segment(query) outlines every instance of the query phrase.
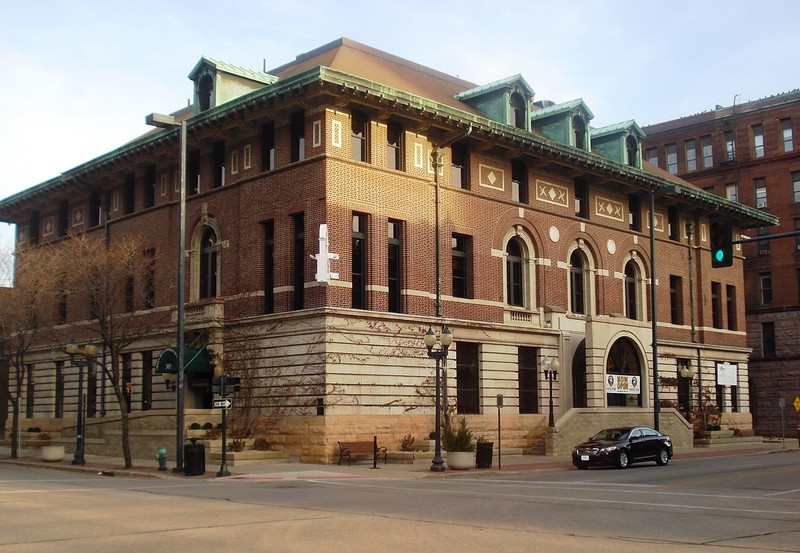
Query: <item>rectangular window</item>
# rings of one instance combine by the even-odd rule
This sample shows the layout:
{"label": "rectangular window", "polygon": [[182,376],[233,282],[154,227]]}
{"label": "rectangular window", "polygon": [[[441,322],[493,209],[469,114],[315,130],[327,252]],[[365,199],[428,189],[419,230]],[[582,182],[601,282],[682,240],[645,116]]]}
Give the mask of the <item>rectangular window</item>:
{"label": "rectangular window", "polygon": [[636,194],[628,194],[629,226],[630,230],[640,232],[642,229],[641,206],[641,198]]}
{"label": "rectangular window", "polygon": [[127,173],[123,186],[123,214],[130,214],[134,212],[135,208],[135,173]]}
{"label": "rectangular window", "polygon": [[[757,241],[758,247],[758,256],[766,256],[770,254],[770,241],[771,240],[767,239]],[[769,237],[769,227],[759,227],[757,234],[758,237]]]}
{"label": "rectangular window", "polygon": [[528,204],[528,182],[527,167],[524,161],[518,160],[512,160],[511,164],[512,180],[512,200],[518,202]]}
{"label": "rectangular window", "polygon": [[58,294],[58,324],[66,324],[68,316],[68,298],[66,290],[63,288],[64,284],[62,282],[62,287]]}
{"label": "rectangular window", "polygon": [[189,152],[187,163],[187,172],[188,174],[186,182],[186,191],[189,196],[197,194],[200,192],[200,152],[196,150]]}
{"label": "rectangular window", "polygon": [[402,313],[402,298],[401,294],[402,286],[402,222],[390,219],[388,222],[388,250],[387,254],[388,266],[388,308],[389,312]]}
{"label": "rectangular window", "polygon": [[538,389],[538,369],[537,365],[538,349],[529,347],[518,347],[518,377],[519,399],[519,414],[535,414],[539,412]]}
{"label": "rectangular window", "polygon": [[212,155],[213,163],[213,180],[212,184],[215,189],[225,185],[225,167],[226,147],[224,139],[216,142],[213,145],[213,151]]}
{"label": "rectangular window", "polygon": [[456,143],[451,146],[451,183],[453,187],[469,190],[469,151],[465,145]]}
{"label": "rectangular window", "polygon": [[738,186],[734,184],[726,186],[726,199],[733,202],[738,202]]}
{"label": "rectangular window", "polygon": [[735,135],[733,131],[724,131],[725,149],[725,161],[734,161],[736,158],[736,150]]}
{"label": "rectangular window", "polygon": [[725,386],[717,384],[716,387],[716,402],[720,412],[725,412]]}
{"label": "rectangular window", "polygon": [[274,313],[274,284],[275,262],[274,256],[275,252],[274,227],[274,221],[271,220],[264,223],[264,307],[263,312],[266,314]]}
{"label": "rectangular window", "polygon": [[[795,240],[796,252],[800,252],[800,234],[799,234],[795,236]],[[800,219],[794,219],[794,230],[796,231],[800,231]]]}
{"label": "rectangular window", "polygon": [[304,111],[296,111],[290,117],[291,162],[301,161],[305,159],[305,115]]}
{"label": "rectangular window", "polygon": [[680,241],[680,221],[678,208],[674,206],[669,206],[668,209],[668,227],[669,239],[675,241]]}
{"label": "rectangular window", "polygon": [[358,214],[354,213],[352,219],[352,307],[356,309],[362,309],[366,308],[366,288],[367,256],[366,233],[366,216],[362,214]]}
{"label": "rectangular window", "polygon": [[581,179],[575,179],[574,185],[575,187],[575,215],[580,218],[589,219],[589,196],[587,180]]}
{"label": "rectangular window", "polygon": [[145,170],[145,188],[144,207],[147,208],[153,207],[155,204],[156,189],[157,185],[156,178],[156,169],[154,165],[148,165]]}
{"label": "rectangular window", "polygon": [[712,321],[712,326],[715,328],[722,328],[722,314],[721,291],[721,284],[718,282],[712,282],[711,285]]}
{"label": "rectangular window", "polygon": [[682,279],[680,276],[670,275],[670,301],[671,323],[677,325],[681,325],[684,323],[683,316],[683,296]]}
{"label": "rectangular window", "polygon": [[800,203],[800,171],[795,171],[797,172],[792,172],[791,176],[792,180],[792,195],[794,203]]}
{"label": "rectangular window", "polygon": [[789,152],[793,151],[793,135],[792,118],[781,119],[782,146],[784,152]]}
{"label": "rectangular window", "polygon": [[121,358],[122,364],[122,389],[123,395],[126,405],[127,412],[131,413],[132,385],[132,355],[129,353],[123,353]]}
{"label": "rectangular window", "polygon": [[[97,412],[98,378],[98,373],[101,369],[97,365],[93,364],[89,368],[86,378],[86,416],[90,418],[96,416]],[[105,411],[101,411],[101,416],[105,416]]]}
{"label": "rectangular window", "polygon": [[658,167],[658,152],[657,148],[647,148],[645,151],[645,159],[650,163]]}
{"label": "rectangular window", "polygon": [[353,111],[351,115],[351,158],[356,161],[369,162],[369,131],[370,121],[367,115],[361,112]]}
{"label": "rectangular window", "polygon": [[27,367],[26,390],[26,418],[33,418],[34,414],[35,381],[34,370],[34,365],[28,363]]}
{"label": "rectangular window", "polygon": [[772,290],[771,273],[767,272],[765,273],[760,273],[759,276],[760,302],[761,305],[770,305],[772,302]]}
{"label": "rectangular window", "polygon": [[752,126],[753,147],[753,158],[759,158],[764,157],[765,151],[763,126],[761,124],[757,124]]}
{"label": "rectangular window", "polygon": [[767,195],[766,178],[754,178],[754,184],[756,207],[760,209],[768,207],[767,200]]}
{"label": "rectangular window", "polygon": [[69,200],[61,200],[58,205],[57,228],[57,236],[61,237],[66,236],[69,228]]}
{"label": "rectangular window", "polygon": [[730,398],[731,404],[731,412],[738,412],[739,410],[738,391],[738,387],[731,385],[730,388],[731,400]]}
{"label": "rectangular window", "polygon": [[469,259],[470,257],[471,237],[461,234],[453,233],[452,236],[451,256],[452,260],[452,294],[454,297],[467,298],[471,298],[470,289],[471,284]]}
{"label": "rectangular window", "polygon": [[697,154],[696,147],[694,139],[689,139],[684,141],[685,161],[686,167],[686,171],[693,171],[697,169]]}
{"label": "rectangular window", "polygon": [[674,174],[678,174],[678,164],[677,147],[675,143],[665,145],[666,155],[667,169],[669,173]]}
{"label": "rectangular window", "polygon": [[305,264],[305,245],[304,222],[304,213],[299,213],[292,216],[293,221],[294,245],[293,252],[294,256],[293,261],[293,309],[303,309],[304,305]]}
{"label": "rectangular window", "polygon": [[261,130],[261,171],[267,171],[274,170],[276,166],[275,155],[275,129],[273,120],[263,124]]}
{"label": "rectangular window", "polygon": [[89,211],[88,215],[89,219],[89,227],[95,227],[100,225],[101,217],[101,196],[99,192],[95,192],[93,191],[90,196],[89,203]]}
{"label": "rectangular window", "polygon": [[145,351],[141,353],[142,361],[142,367],[141,378],[142,384],[141,407],[141,411],[149,411],[152,407],[153,361],[153,351]]}
{"label": "rectangular window", "polygon": [[728,284],[726,287],[726,300],[727,326],[729,330],[737,331],[737,316],[736,293],[736,287]]}
{"label": "rectangular window", "polygon": [[64,392],[65,388],[64,373],[64,361],[55,361],[55,410],[54,414],[55,418],[63,418],[64,414]]}
{"label": "rectangular window", "polygon": [[155,254],[155,249],[147,249],[144,254],[145,262],[143,284],[144,288],[143,292],[145,308],[150,309],[155,308],[155,269],[156,265]]}
{"label": "rectangular window", "polygon": [[762,328],[762,355],[766,358],[774,358],[776,355],[776,347],[775,326],[774,322],[764,322],[761,324]]}
{"label": "rectangular window", "polygon": [[402,124],[391,121],[387,125],[387,167],[394,170],[403,171],[404,167],[405,156],[404,149],[405,145],[404,140],[404,130]]}
{"label": "rectangular window", "polygon": [[457,409],[457,414],[480,414],[479,363],[479,344],[467,342],[458,342],[457,347],[456,365]]}
{"label": "rectangular window", "polygon": [[713,167],[714,163],[713,158],[713,150],[712,139],[710,135],[701,137],[702,160],[703,164],[703,168],[709,168]]}
{"label": "rectangular window", "polygon": [[124,292],[124,305],[126,313],[130,313],[134,311],[134,276],[130,276],[126,278]]}

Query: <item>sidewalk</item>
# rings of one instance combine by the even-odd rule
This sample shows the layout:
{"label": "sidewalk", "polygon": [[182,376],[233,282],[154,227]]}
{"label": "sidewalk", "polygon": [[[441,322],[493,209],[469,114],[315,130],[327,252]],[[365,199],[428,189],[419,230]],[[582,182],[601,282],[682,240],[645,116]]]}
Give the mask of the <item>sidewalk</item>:
{"label": "sidewalk", "polygon": [[[380,464],[374,470],[371,463],[361,462],[348,466],[317,464],[298,462],[251,464],[236,467],[227,467],[232,479],[265,480],[330,479],[353,478],[419,478],[476,477],[500,474],[510,474],[572,467],[571,458],[528,455],[505,455],[501,460],[495,455],[490,469],[448,470],[442,473],[430,472],[430,463],[414,464]],[[216,479],[220,467],[207,465],[205,474],[191,477],[173,471],[174,461],[168,462],[166,471],[159,471],[157,460],[133,459],[133,468],[125,470],[123,459],[85,454],[85,465],[73,465],[69,453],[61,462],[44,462],[39,457],[37,449],[22,450],[20,459],[10,459],[10,447],[0,447],[0,464],[76,472],[108,477],[153,478],[175,478]],[[800,453],[796,440],[787,440],[785,444],[778,442],[753,442],[676,450],[673,460],[761,453]]]}

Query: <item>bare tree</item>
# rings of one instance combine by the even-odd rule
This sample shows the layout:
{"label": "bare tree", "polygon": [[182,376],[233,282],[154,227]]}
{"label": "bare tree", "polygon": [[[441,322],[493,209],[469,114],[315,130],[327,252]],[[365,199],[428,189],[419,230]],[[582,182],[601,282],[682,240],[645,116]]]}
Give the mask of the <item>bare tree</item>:
{"label": "bare tree", "polygon": [[[77,309],[84,309],[85,317],[74,317],[83,320],[70,326],[81,340],[100,342],[109,352],[109,362],[101,367],[102,373],[113,389],[121,417],[123,455],[126,469],[132,466],[128,399],[130,394],[129,383],[123,381],[121,356],[125,350],[142,338],[160,330],[168,323],[168,314],[157,311],[136,311],[136,307],[152,307],[154,288],[153,272],[156,264],[156,252],[145,247],[146,240],[141,236],[125,235],[108,243],[97,237],[76,234],[51,249],[48,267],[52,274],[57,276],[62,286],[62,292]],[[87,325],[87,319],[93,322]]]}
{"label": "bare tree", "polygon": [[43,248],[37,246],[18,250],[15,259],[9,250],[0,254],[0,278],[8,282],[13,281],[13,287],[3,288],[0,294],[0,341],[8,352],[11,371],[9,375],[0,375],[0,384],[8,396],[12,411],[11,457],[18,458],[19,454],[20,399],[27,368],[26,357],[31,349],[35,345],[44,325],[46,326],[53,289],[52,275],[46,268],[51,257]]}

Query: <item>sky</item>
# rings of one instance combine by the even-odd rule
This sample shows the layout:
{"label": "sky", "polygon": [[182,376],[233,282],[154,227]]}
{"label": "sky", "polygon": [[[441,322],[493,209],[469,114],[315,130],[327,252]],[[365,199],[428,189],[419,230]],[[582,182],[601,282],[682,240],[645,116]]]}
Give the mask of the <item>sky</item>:
{"label": "sky", "polygon": [[[153,112],[169,113],[186,105],[193,91],[188,74],[203,54],[254,70],[275,68],[342,36],[481,85],[521,73],[536,93],[535,99],[562,102],[582,97],[595,116],[591,124],[596,127],[633,119],[643,126],[800,88],[800,35],[797,31],[800,3],[795,0],[672,0],[668,2],[593,0],[418,1],[244,0],[114,0],[0,0],[0,198],[11,196],[114,149],[148,131],[144,115]],[[0,224],[0,250],[12,242],[10,227]]]}

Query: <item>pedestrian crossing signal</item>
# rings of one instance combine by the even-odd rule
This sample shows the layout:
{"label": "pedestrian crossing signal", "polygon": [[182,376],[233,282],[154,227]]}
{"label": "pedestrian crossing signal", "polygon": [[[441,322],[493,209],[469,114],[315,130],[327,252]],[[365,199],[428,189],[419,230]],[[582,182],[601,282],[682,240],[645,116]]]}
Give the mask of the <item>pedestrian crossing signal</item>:
{"label": "pedestrian crossing signal", "polygon": [[712,267],[717,268],[730,267],[733,263],[732,232],[732,226],[730,221],[723,219],[715,219],[710,222],[710,235],[712,262]]}

